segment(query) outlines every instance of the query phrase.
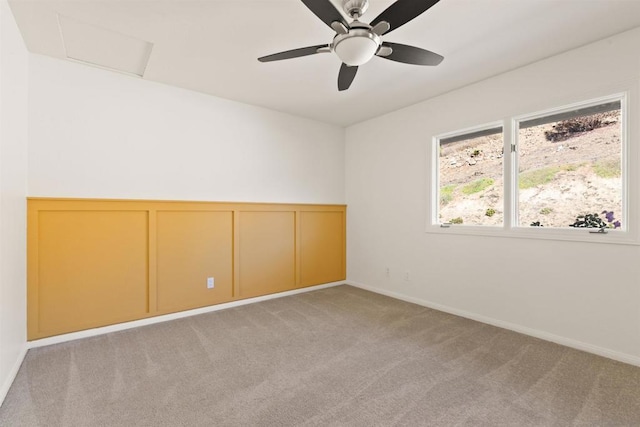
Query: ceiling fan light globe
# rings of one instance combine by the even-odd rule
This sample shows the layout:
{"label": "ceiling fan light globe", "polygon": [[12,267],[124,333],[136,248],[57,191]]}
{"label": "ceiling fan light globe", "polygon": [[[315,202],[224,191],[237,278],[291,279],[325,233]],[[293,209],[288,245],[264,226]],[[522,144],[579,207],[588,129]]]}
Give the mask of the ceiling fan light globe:
{"label": "ceiling fan light globe", "polygon": [[350,66],[359,66],[364,64],[370,60],[376,53],[380,45],[380,40],[378,36],[368,31],[357,30],[353,30],[345,35],[336,37],[333,48],[335,52],[342,62]]}

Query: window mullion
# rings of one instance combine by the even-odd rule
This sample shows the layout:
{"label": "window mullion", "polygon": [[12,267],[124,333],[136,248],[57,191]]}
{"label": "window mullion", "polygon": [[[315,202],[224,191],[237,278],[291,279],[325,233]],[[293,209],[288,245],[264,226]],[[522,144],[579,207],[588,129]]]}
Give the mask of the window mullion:
{"label": "window mullion", "polygon": [[513,188],[516,182],[513,170],[515,163],[515,153],[512,148],[516,142],[513,122],[509,119],[505,119],[503,126],[504,132],[503,165],[504,187],[504,227],[508,230],[514,227],[515,214],[516,210],[515,205],[515,192]]}

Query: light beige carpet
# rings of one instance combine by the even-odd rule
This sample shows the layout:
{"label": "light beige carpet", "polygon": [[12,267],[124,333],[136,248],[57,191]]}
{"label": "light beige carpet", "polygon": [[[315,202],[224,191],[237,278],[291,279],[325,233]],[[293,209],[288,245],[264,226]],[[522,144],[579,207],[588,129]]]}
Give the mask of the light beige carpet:
{"label": "light beige carpet", "polygon": [[346,286],[341,286],[30,351],[0,411],[1,426],[352,426],[495,426],[640,425],[640,369],[498,328]]}

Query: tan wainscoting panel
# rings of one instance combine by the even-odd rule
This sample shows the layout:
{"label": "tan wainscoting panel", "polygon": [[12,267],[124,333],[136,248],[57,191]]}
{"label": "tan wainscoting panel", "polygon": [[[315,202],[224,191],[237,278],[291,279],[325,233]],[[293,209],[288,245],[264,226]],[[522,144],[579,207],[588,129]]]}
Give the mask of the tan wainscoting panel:
{"label": "tan wainscoting panel", "polygon": [[[233,212],[181,211],[159,212],[157,218],[157,308],[160,313],[172,312],[231,301],[233,297],[233,271],[232,267],[233,249]],[[214,288],[210,289],[206,286],[208,277],[214,278]]]}
{"label": "tan wainscoting panel", "polygon": [[37,295],[38,313],[38,330],[43,334],[62,333],[140,318],[147,313],[147,275],[148,237],[147,212],[89,211],[44,211],[39,214],[38,261],[39,286]]}
{"label": "tan wainscoting panel", "polygon": [[308,286],[318,283],[324,283],[342,280],[346,277],[345,254],[345,224],[343,212],[330,212],[301,212],[300,216],[301,252],[301,285]]}
{"label": "tan wainscoting panel", "polygon": [[290,212],[241,212],[239,218],[239,263],[240,267],[239,284],[239,296],[244,298],[290,290],[296,288],[296,277],[295,266],[296,262],[295,249],[295,211]]}
{"label": "tan wainscoting panel", "polygon": [[[345,240],[346,206],[328,205],[118,200],[29,198],[28,203],[28,287],[28,340],[40,338],[268,294],[345,279]],[[208,288],[206,280],[214,278],[214,288]]]}

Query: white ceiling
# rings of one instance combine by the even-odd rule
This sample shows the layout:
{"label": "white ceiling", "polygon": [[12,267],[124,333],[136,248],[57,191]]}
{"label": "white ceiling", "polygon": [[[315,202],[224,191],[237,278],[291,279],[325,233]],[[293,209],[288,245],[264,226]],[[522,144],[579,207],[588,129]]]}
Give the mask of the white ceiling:
{"label": "white ceiling", "polygon": [[[555,54],[640,26],[640,0],[442,0],[428,11],[402,27],[384,36],[384,40],[418,46],[443,55],[446,60],[437,67],[413,66],[377,58],[361,67],[351,88],[345,92],[337,92],[337,78],[340,62],[333,54],[323,54],[270,63],[259,63],[257,57],[286,50],[331,42],[334,33],[298,0],[79,0],[69,1],[47,0],[11,0],[10,4],[28,48],[32,52],[65,59],[65,51],[58,22],[58,15],[154,44],[143,78],[238,101],[344,126],[363,121]],[[370,0],[370,7],[361,20],[369,23],[394,0]]]}

